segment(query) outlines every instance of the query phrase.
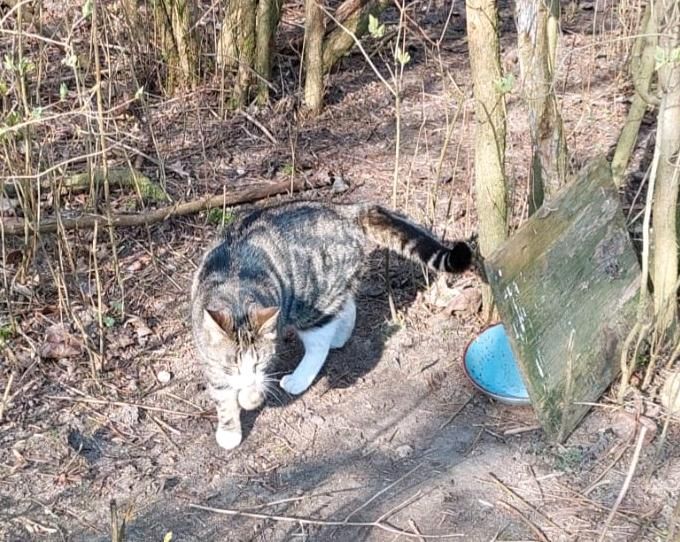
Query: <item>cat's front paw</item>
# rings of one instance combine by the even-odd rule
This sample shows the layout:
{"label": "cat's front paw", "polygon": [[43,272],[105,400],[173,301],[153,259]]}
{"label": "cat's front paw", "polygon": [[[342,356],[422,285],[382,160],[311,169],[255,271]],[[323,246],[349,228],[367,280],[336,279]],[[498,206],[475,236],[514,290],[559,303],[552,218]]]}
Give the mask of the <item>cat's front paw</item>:
{"label": "cat's front paw", "polygon": [[298,378],[291,374],[283,377],[280,382],[280,386],[287,392],[292,395],[298,395],[303,392],[310,386],[311,382],[307,382],[302,379]]}
{"label": "cat's front paw", "polygon": [[224,449],[229,450],[236,448],[241,442],[242,438],[242,434],[240,430],[231,430],[222,428],[218,428],[215,435],[218,445]]}

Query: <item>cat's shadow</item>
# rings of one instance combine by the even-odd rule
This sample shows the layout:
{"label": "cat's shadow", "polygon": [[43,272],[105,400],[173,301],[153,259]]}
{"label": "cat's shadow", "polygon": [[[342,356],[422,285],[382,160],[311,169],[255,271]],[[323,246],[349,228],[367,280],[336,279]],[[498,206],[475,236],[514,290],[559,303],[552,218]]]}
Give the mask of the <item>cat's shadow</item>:
{"label": "cat's shadow", "polygon": [[[316,388],[321,388],[321,396],[329,389],[350,387],[359,379],[371,371],[381,359],[386,341],[399,328],[392,321],[385,270],[387,254],[383,249],[376,249],[368,256],[366,267],[361,278],[356,298],[357,314],[355,329],[348,343],[342,348],[331,351],[324,366],[310,388],[300,396],[290,396],[277,384],[280,378],[294,370],[304,354],[302,343],[292,330],[280,337],[277,347],[277,361],[270,374],[276,380],[264,406],[259,410],[241,412],[243,436],[245,441],[254,426],[257,418],[264,408],[278,408],[285,407]],[[421,266],[389,253],[389,283],[396,311],[401,311],[412,304],[419,292],[425,289],[426,281]]]}

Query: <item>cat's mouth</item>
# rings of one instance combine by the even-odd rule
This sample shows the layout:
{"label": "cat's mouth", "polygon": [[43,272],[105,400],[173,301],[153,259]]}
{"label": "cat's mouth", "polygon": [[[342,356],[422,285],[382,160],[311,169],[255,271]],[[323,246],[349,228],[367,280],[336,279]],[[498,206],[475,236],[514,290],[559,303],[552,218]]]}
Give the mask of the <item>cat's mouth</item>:
{"label": "cat's mouth", "polygon": [[239,362],[238,374],[232,386],[238,390],[237,400],[240,407],[246,410],[253,410],[258,408],[264,404],[265,400],[266,384],[267,377],[263,369],[265,365],[256,363],[257,357],[250,353]]}

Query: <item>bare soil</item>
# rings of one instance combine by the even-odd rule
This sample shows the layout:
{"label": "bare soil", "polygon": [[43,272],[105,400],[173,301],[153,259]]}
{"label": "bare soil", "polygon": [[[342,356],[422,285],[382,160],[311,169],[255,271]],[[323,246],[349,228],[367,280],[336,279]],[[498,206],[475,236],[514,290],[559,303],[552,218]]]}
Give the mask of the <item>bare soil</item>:
{"label": "bare soil", "polygon": [[[14,375],[0,429],[0,540],[111,540],[110,503],[114,499],[129,541],[163,540],[168,532],[177,541],[389,541],[449,534],[466,541],[514,540],[597,541],[630,466],[636,439],[614,423],[621,409],[644,415],[663,423],[654,393],[640,394],[622,407],[604,398],[563,446],[546,442],[531,409],[498,405],[472,388],[460,365],[465,346],[484,326],[472,309],[451,314],[439,307],[431,285],[418,267],[390,258],[389,282],[398,310],[394,320],[388,302],[384,253],[373,252],[360,289],[356,333],[344,349],[332,353],[318,381],[297,400],[276,393],[262,410],[245,415],[246,436],[241,446],[228,453],[213,441],[216,419],[195,360],[188,321],[190,280],[201,254],[218,233],[214,212],[117,232],[117,265],[106,233],[80,232],[66,236],[79,272],[66,271],[61,289],[53,284],[60,253],[56,236],[46,236],[35,254],[30,277],[19,282],[29,289],[10,293],[22,333],[8,340],[9,353],[0,365],[0,396]],[[396,133],[394,100],[358,53],[350,55],[328,78],[328,106],[318,119],[305,118],[294,97],[276,97],[272,107],[247,112],[275,137],[277,144],[243,114],[220,115],[220,93],[210,83],[175,100],[152,99],[143,114],[150,139],[137,148],[167,164],[167,191],[176,200],[289,176],[344,178],[351,188],[340,194],[321,189],[304,197],[391,203]],[[475,229],[473,174],[473,127],[463,5],[454,4],[448,27],[449,5],[433,2],[413,8],[422,26],[409,34],[411,61],[404,75],[397,205],[447,239],[469,236]],[[600,2],[596,14],[591,4],[565,4],[558,88],[574,170],[598,154],[610,152],[624,119],[631,89],[621,76],[625,51],[618,2]],[[680,485],[680,434],[672,423],[663,448],[645,444],[630,489],[607,528],[605,541],[665,540]],[[85,353],[44,360],[37,354],[49,327],[63,321],[69,334],[79,336],[70,314],[78,314],[89,336],[96,337],[98,302],[90,256],[95,241],[103,286],[102,311],[111,316],[124,300],[124,314],[105,319],[107,357],[94,382]],[[508,95],[508,177],[513,181],[514,225],[527,213],[522,204],[528,175],[529,133],[517,91]],[[511,12],[508,5],[502,9],[504,62],[518,79]],[[280,343],[280,374],[292,369],[302,353],[296,338],[288,337]],[[68,157],[83,150],[77,136],[54,128],[52,145]],[[283,54],[278,65],[283,88],[297,74],[297,59]],[[480,280],[470,273],[451,279],[450,287],[478,289]],[[295,35],[298,9],[285,14],[282,29]],[[257,517],[218,514],[193,505],[261,514]],[[18,239],[7,238],[7,255],[25,250]],[[156,178],[158,166],[145,158],[139,168]],[[136,205],[123,195],[116,195],[115,211]],[[391,56],[386,48],[372,58],[380,68]],[[16,273],[21,257],[6,265],[6,273]],[[69,194],[66,203],[75,209],[83,202]],[[133,128],[115,136],[125,142]],[[628,189],[627,210],[637,187]],[[431,45],[445,32],[438,51]],[[87,295],[63,298],[74,290]],[[136,114],[124,121],[135,127]]]}

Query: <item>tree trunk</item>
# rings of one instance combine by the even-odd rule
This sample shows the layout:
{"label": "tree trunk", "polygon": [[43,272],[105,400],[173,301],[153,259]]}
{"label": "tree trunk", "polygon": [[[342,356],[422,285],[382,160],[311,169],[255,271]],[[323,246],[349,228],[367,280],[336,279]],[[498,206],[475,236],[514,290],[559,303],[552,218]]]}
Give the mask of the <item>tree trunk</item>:
{"label": "tree trunk", "polygon": [[659,85],[662,95],[659,108],[655,149],[656,173],[653,213],[653,235],[655,256],[653,260],[654,305],[658,328],[662,332],[676,331],[678,314],[677,309],[676,290],[678,277],[678,237],[676,227],[676,217],[680,179],[680,63],[674,56],[680,48],[680,6],[676,0],[659,0],[656,5],[656,19],[659,32],[659,44],[657,56],[664,56],[658,71]]}
{"label": "tree trunk", "polygon": [[543,203],[544,198],[549,199],[564,184],[566,176],[567,150],[561,119],[555,94],[553,73],[555,62],[559,8],[558,0],[548,0],[547,4],[542,0],[516,0],[516,21],[518,33],[518,55],[520,67],[522,91],[529,110],[529,120],[532,149],[532,156],[530,180],[531,185],[529,207],[531,214]]}
{"label": "tree trunk", "polygon": [[248,104],[250,96],[250,89],[253,77],[255,54],[257,0],[227,0],[227,5],[218,44],[217,57],[217,65],[223,69],[237,68],[232,97],[232,107],[241,108]]}
{"label": "tree trunk", "polygon": [[314,114],[318,114],[323,106],[324,87],[323,80],[323,41],[325,25],[323,12],[317,2],[322,0],[305,0],[305,40],[304,51],[305,73],[305,106]]}
{"label": "tree trunk", "polygon": [[237,76],[235,84],[233,97],[234,101],[234,105],[238,108],[244,107],[249,101],[250,88],[253,76],[253,68],[255,56],[255,43],[256,21],[257,0],[240,0],[241,8],[241,28],[239,28],[238,59],[238,63]]}
{"label": "tree trunk", "polygon": [[227,0],[226,2],[224,19],[223,19],[216,50],[216,65],[223,70],[227,70],[238,66],[238,49],[237,44],[239,35],[238,31],[240,24],[241,1],[236,0]]}
{"label": "tree trunk", "polygon": [[[475,168],[476,202],[479,219],[479,240],[482,257],[490,255],[507,236],[507,201],[504,168],[506,130],[505,98],[498,85],[502,77],[499,52],[498,23],[497,7],[494,0],[466,0],[467,29],[475,106]],[[489,287],[485,286],[482,293],[485,314],[490,318],[492,311],[492,299]]]}
{"label": "tree trunk", "polygon": [[636,40],[633,49],[630,69],[635,91],[626,121],[619,137],[612,161],[612,169],[615,184],[619,187],[623,184],[626,170],[636,142],[642,120],[649,106],[658,104],[658,99],[649,93],[655,67],[655,61],[654,56],[657,43],[656,30],[656,18],[651,16],[651,3],[648,3],[640,25],[641,33]]}
{"label": "tree trunk", "polygon": [[269,98],[269,87],[267,83],[271,77],[271,68],[272,48],[274,36],[278,25],[282,4],[282,0],[260,0],[257,7],[256,28],[255,70],[259,75],[257,99],[259,103],[264,104],[268,102]]}
{"label": "tree trunk", "polygon": [[360,38],[368,31],[369,14],[377,17],[385,8],[391,4],[391,0],[371,0],[367,2],[354,0],[347,0],[335,11],[335,17],[346,29],[336,26],[326,37],[323,44],[323,69],[325,73],[329,72],[334,65],[354,46],[355,42],[351,34]]}
{"label": "tree trunk", "polygon": [[171,93],[180,88],[193,88],[198,81],[198,45],[194,34],[191,30],[192,23],[191,3],[186,0],[160,0],[157,5],[157,12],[156,17],[162,28],[159,29],[161,34],[162,46],[168,69],[167,87]]}

